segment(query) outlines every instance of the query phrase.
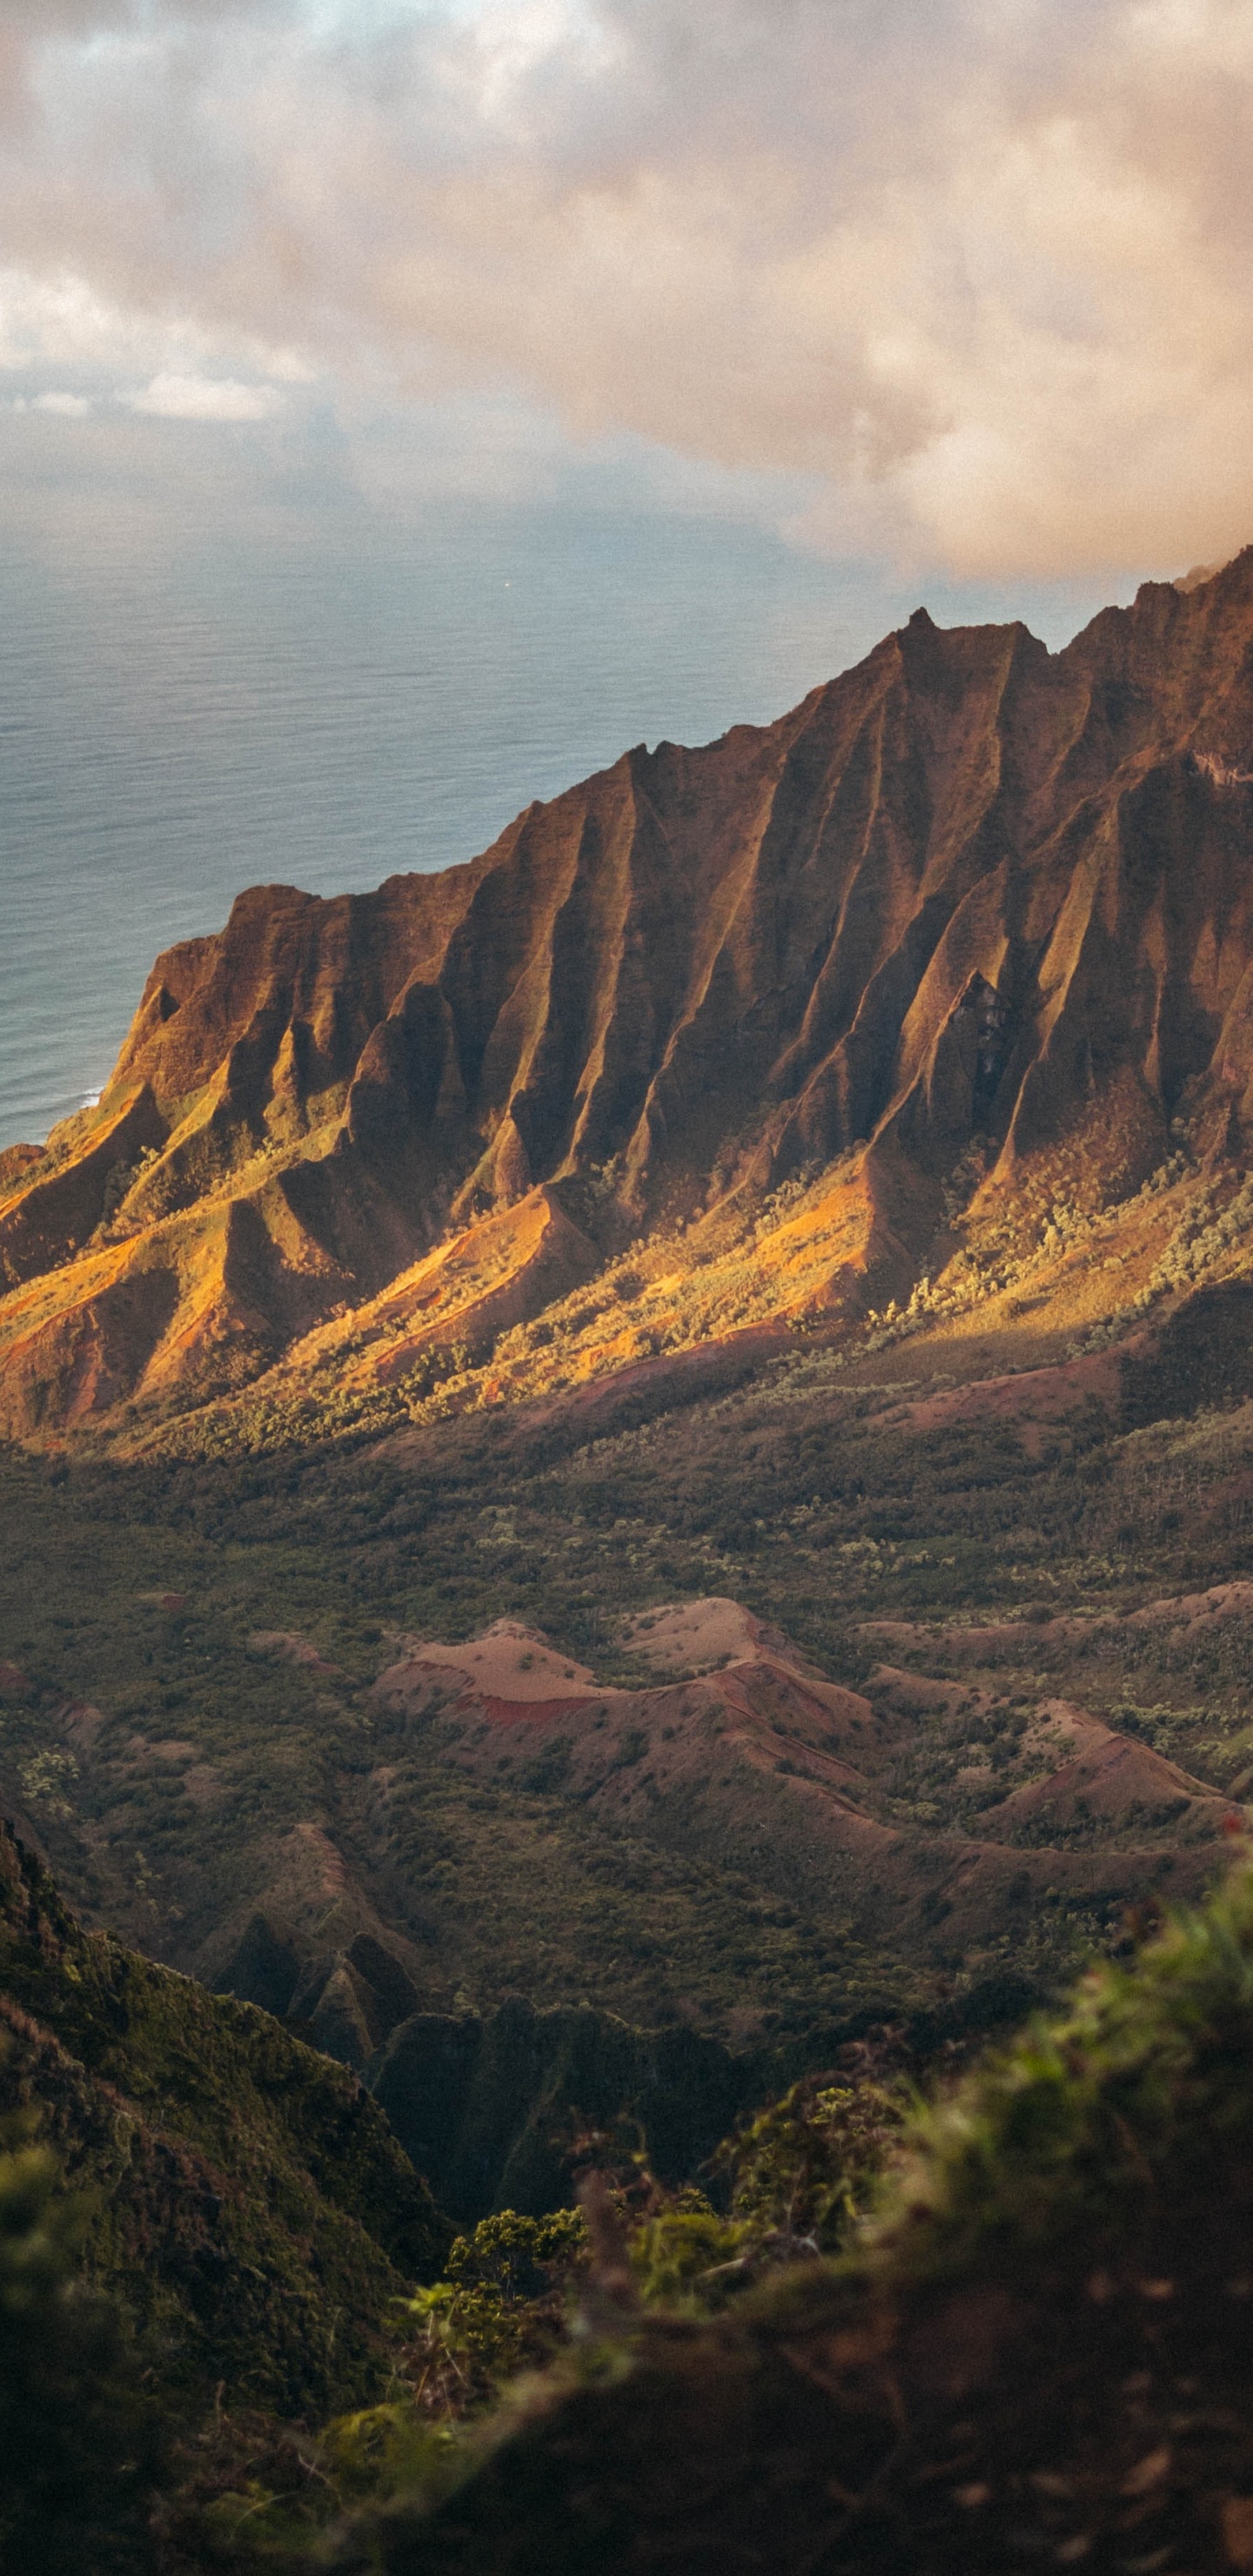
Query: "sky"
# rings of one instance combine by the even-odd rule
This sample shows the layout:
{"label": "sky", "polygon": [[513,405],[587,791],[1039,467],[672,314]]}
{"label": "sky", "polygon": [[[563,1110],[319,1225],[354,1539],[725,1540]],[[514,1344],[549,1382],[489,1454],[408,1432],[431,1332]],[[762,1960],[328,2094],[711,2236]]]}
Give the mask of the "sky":
{"label": "sky", "polygon": [[1253,4],[1242,0],[350,0],[0,0],[0,528],[69,490],[123,514],[147,495],[219,508],[284,494],[400,519],[450,500],[615,506],[761,524],[795,549],[872,567],[874,580],[1120,593],[1131,579],[1222,560],[1253,535]]}

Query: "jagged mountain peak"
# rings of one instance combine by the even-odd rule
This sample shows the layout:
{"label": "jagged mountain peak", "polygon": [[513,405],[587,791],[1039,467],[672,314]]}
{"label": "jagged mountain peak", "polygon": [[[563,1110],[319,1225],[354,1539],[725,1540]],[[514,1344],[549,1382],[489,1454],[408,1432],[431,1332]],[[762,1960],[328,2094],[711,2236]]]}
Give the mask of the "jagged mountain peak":
{"label": "jagged mountain peak", "polygon": [[819,1305],[840,1312],[876,1278],[901,1288],[933,1239],[948,1178],[977,1139],[983,1179],[1010,1190],[1031,1160],[1082,1134],[1111,1186],[1132,1185],[1167,1153],[1172,1118],[1235,1151],[1252,1103],[1253,548],[1196,587],[1151,582],[1053,655],[1020,623],[941,630],[924,611],[772,726],[739,726],[703,749],[643,745],[547,804],[532,803],[479,859],[329,901],[278,885],[247,890],[221,933],[181,944],[158,959],[102,1102],[0,1176],[0,1332],[7,1427],[18,1432],[114,1415],[121,1403],[218,1394],[270,1370],[301,1337],[371,1300],[477,1225],[546,1194],[592,1268],[661,1223],[692,1225],[794,1178],[863,1165],[859,1220],[834,1248]]}

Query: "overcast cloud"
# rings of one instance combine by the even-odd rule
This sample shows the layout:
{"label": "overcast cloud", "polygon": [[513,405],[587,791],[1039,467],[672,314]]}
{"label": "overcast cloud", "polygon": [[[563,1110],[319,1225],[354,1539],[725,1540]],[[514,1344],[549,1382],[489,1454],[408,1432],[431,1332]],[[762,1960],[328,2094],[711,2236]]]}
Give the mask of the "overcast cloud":
{"label": "overcast cloud", "polygon": [[1248,0],[503,0],[432,7],[284,0],[0,0],[0,359],[23,398],[102,403],[218,425],[282,415],[304,386],[330,387],[342,406],[516,392],[552,411],[575,440],[628,432],[707,467],[805,479],[804,534],[842,551],[880,547],[972,575],[1065,574],[1216,558],[1253,536],[1253,7]]}

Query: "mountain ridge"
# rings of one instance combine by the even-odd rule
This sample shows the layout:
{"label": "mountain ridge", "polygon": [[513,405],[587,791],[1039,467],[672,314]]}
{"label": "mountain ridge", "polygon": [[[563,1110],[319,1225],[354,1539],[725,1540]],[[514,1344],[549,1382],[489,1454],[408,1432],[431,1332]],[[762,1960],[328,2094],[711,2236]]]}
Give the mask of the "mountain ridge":
{"label": "mountain ridge", "polygon": [[[373,894],[322,899],[277,886],[241,894],[224,929],[160,957],[100,1105],[57,1129],[37,1161],[11,1152],[0,1180],[0,1381],[9,1436],[36,1437],[226,1397],[281,1364],[302,1338],[385,1294],[442,1248],[543,1192],[575,1234],[589,1277],[640,1235],[681,1227],[694,1258],[728,1212],[824,1170],[840,1175],[852,1233],[815,1264],[801,1298],[765,1296],[782,1327],[864,1311],[877,1284],[899,1293],[917,1280],[963,1154],[983,1146],[964,1195],[1011,1199],[1043,1154],[1081,1146],[1104,1193],[1134,1188],[1169,1152],[1171,1119],[1189,1117],[1201,1158],[1234,1147],[1248,1121],[1253,1077],[1253,904],[1244,861],[1253,806],[1253,548],[1192,591],[1151,583],[1053,655],[1022,626],[938,630],[925,611],[770,727],[738,727],[702,750],[642,746],[547,804],[531,804],[479,859],[432,876],[391,877]],[[542,1276],[514,1288],[507,1330],[550,1303]],[[502,1327],[485,1311],[469,1338],[487,1346]]]}

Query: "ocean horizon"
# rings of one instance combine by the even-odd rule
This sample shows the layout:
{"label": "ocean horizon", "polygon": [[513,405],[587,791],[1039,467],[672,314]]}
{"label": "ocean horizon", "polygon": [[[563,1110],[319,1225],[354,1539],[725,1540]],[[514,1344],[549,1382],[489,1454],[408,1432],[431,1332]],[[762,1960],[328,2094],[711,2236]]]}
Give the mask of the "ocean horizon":
{"label": "ocean horizon", "polygon": [[[531,799],[550,797],[642,740],[709,741],[737,722],[768,722],[861,655],[917,602],[917,591],[791,548],[758,524],[476,504],[442,509],[398,530],[377,513],[275,513],[195,530],[90,519],[67,508],[26,536],[10,518],[0,549],[7,613],[0,642],[0,873],[5,937],[0,945],[0,1145],[42,1137],[105,1085],[155,956],[175,941],[221,927],[238,892],[258,882],[288,882],[322,895],[372,887],[392,873],[438,868],[477,855]],[[945,620],[1008,613],[1001,594],[985,602],[929,585],[928,600]],[[1040,624],[1055,642],[1083,619],[1088,602],[1043,598]]]}

